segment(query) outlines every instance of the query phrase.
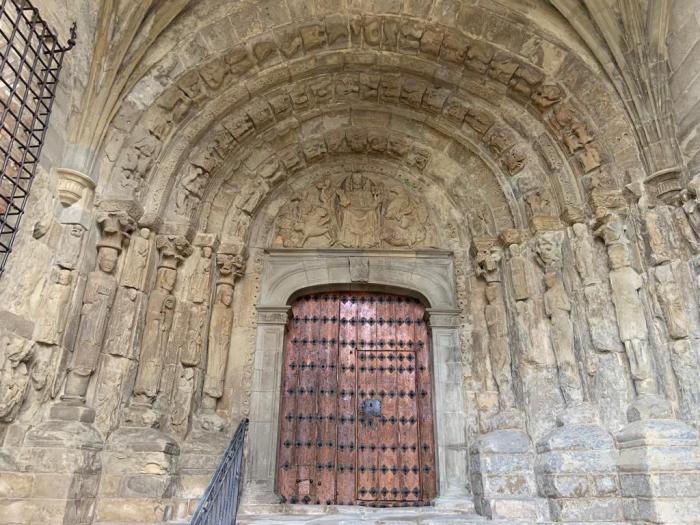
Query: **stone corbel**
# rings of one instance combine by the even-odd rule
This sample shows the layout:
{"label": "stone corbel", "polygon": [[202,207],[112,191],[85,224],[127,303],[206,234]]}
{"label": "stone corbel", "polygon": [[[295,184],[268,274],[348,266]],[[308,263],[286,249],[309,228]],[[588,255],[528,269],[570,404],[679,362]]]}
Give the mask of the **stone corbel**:
{"label": "stone corbel", "polygon": [[79,224],[88,230],[90,223],[90,212],[94,203],[94,196],[95,182],[88,176],[78,171],[66,168],[59,168],[56,170],[58,177],[58,187],[57,189],[59,200],[62,206],[58,212],[58,221],[63,224]]}

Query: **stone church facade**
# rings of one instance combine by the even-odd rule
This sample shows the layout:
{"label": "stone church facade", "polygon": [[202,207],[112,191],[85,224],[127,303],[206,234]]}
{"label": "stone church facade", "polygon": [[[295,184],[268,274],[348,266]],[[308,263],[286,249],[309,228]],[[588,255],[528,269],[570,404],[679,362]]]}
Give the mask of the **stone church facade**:
{"label": "stone church facade", "polygon": [[438,0],[116,0],[34,1],[63,40],[76,19],[80,36],[66,62],[41,163],[12,253],[0,280],[0,524],[107,524],[184,522],[192,515],[239,421],[248,420],[241,520],[313,506],[313,512],[332,512],[337,505],[438,509],[513,523],[700,523],[700,8],[696,1]]}

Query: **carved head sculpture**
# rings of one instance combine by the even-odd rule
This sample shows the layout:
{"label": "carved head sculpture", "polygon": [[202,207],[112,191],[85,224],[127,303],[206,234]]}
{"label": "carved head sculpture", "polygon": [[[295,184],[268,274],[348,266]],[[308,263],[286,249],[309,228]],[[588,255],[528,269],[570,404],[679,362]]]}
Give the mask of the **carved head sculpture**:
{"label": "carved head sculpture", "polygon": [[98,257],[97,255],[98,268],[103,272],[107,274],[111,274],[115,271],[117,264],[119,252],[117,249],[111,246],[103,245],[98,248]]}
{"label": "carved head sculpture", "polygon": [[692,177],[688,185],[688,189],[693,196],[694,196],[696,200],[700,198],[700,173]]}
{"label": "carved head sculpture", "polygon": [[217,302],[224,305],[228,307],[232,304],[233,296],[233,288],[229,282],[219,282],[217,289]]}
{"label": "carved head sculpture", "polygon": [[541,263],[547,268],[551,268],[558,267],[561,262],[561,236],[559,232],[544,232],[537,235],[536,246],[536,250]]}
{"label": "carved head sculpture", "polygon": [[585,239],[587,234],[588,230],[586,225],[582,223],[575,223],[572,228],[575,236],[580,239]]}
{"label": "carved head sculpture", "polygon": [[151,233],[150,229],[146,228],[141,228],[139,231],[139,236],[143,238],[143,239],[147,239],[150,237]]}
{"label": "carved head sculpture", "polygon": [[203,246],[202,249],[202,257],[208,259],[212,258],[213,250],[211,246]]}
{"label": "carved head sculpture", "polygon": [[79,238],[83,236],[84,230],[82,226],[77,224],[74,224],[70,229],[70,235],[74,237]]}
{"label": "carved head sculpture", "polygon": [[608,246],[608,255],[610,263],[611,268],[614,270],[630,266],[630,255],[627,246],[618,243]]}
{"label": "carved head sculpture", "polygon": [[485,292],[486,298],[489,304],[492,304],[497,301],[499,294],[500,288],[497,283],[489,283],[486,287]]}
{"label": "carved head sculpture", "polygon": [[169,292],[172,292],[175,286],[177,275],[177,270],[172,268],[166,267],[161,267],[158,269],[157,280],[157,287]]}

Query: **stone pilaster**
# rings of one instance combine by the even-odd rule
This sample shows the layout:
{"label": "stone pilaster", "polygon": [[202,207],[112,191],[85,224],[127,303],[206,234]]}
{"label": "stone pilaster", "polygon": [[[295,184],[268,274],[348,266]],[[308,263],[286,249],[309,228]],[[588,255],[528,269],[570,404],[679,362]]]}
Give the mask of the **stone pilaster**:
{"label": "stone pilaster", "polygon": [[700,515],[700,450],[697,431],[685,423],[672,418],[670,407],[663,401],[656,399],[638,399],[628,412],[630,423],[615,436],[620,451],[619,464],[619,474],[624,507],[625,519],[637,523],[672,524],[695,523]]}
{"label": "stone pilaster", "polygon": [[487,433],[480,436],[470,447],[470,470],[476,510],[480,514],[492,519],[541,521],[550,518],[546,500],[539,498],[535,474],[535,455],[530,439],[524,429],[524,417],[518,410],[503,410],[491,419]]}
{"label": "stone pilaster", "polygon": [[548,498],[552,520],[564,522],[592,522],[596,523],[620,522],[624,520],[617,468],[618,453],[612,436],[598,424],[592,407],[586,403],[565,409],[557,418],[557,427],[541,439],[537,445],[536,472],[541,494]]}

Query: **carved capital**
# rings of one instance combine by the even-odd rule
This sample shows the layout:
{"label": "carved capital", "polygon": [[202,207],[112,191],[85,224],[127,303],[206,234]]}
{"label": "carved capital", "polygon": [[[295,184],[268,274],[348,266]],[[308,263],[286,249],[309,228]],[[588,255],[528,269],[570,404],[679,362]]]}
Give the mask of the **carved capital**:
{"label": "carved capital", "polygon": [[427,308],[426,312],[428,319],[428,323],[431,328],[456,328],[460,325],[459,310],[452,310]]}
{"label": "carved capital", "polygon": [[192,246],[184,236],[174,235],[158,235],[156,238],[156,246],[161,256],[159,267],[163,267],[175,269],[188,257],[192,254],[193,250]]}
{"label": "carved capital", "polygon": [[244,275],[246,262],[245,258],[246,254],[246,250],[243,245],[235,244],[222,244],[216,257],[216,262],[219,278],[219,282],[225,282],[232,285],[236,280]]}
{"label": "carved capital", "polygon": [[606,246],[610,246],[614,244],[628,244],[627,233],[627,226],[623,218],[619,215],[615,213],[608,213],[599,220],[594,233],[605,242]]}
{"label": "carved capital", "polygon": [[497,238],[488,236],[474,238],[470,250],[471,254],[474,259],[476,274],[487,282],[492,282],[501,281],[500,263],[504,254]]}
{"label": "carved capital", "polygon": [[291,306],[258,306],[257,309],[258,314],[257,321],[259,325],[279,325],[284,326],[287,324],[291,310]]}

